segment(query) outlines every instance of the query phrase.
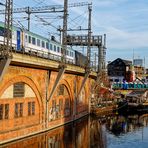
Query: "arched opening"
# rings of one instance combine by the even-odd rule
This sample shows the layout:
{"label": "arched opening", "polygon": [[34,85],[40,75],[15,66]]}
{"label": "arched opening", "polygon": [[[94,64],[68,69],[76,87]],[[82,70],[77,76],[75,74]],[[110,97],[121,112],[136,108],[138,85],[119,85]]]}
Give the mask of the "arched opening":
{"label": "arched opening", "polygon": [[40,111],[42,106],[41,103],[38,90],[33,82],[29,79],[25,77],[21,76],[18,79],[18,77],[11,80],[7,82],[4,86],[0,91],[0,130],[2,131],[14,129],[18,129],[21,127],[30,127],[30,126],[39,124],[41,119],[41,115]]}
{"label": "arched opening", "polygon": [[67,88],[64,84],[60,84],[57,88],[57,89],[53,98],[50,102],[49,105],[49,121],[51,121],[61,118],[65,118],[70,116],[72,111],[71,110],[72,106],[71,108],[71,100],[70,95]]}

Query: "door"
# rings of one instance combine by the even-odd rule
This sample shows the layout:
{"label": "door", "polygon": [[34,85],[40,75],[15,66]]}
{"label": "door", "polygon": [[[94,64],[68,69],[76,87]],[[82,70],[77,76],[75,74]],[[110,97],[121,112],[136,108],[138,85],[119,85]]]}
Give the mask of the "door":
{"label": "door", "polygon": [[21,50],[21,32],[19,31],[17,31],[17,50]]}

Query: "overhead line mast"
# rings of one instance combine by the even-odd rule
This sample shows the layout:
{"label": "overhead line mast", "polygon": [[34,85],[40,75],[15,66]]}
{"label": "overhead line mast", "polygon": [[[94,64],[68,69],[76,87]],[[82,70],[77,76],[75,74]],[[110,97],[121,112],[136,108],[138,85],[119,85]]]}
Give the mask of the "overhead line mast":
{"label": "overhead line mast", "polygon": [[65,58],[67,43],[67,23],[68,9],[68,0],[64,0],[64,12],[63,21],[63,25],[62,40],[62,51],[63,57],[62,58],[62,62],[65,63]]}
{"label": "overhead line mast", "polygon": [[4,51],[4,55],[6,56],[10,55],[10,53],[12,49],[12,32],[11,34],[12,30],[12,17],[13,13],[12,15],[13,5],[13,0],[6,0],[5,9],[5,25],[4,40],[4,46],[5,44],[4,49],[5,47]]}
{"label": "overhead line mast", "polygon": [[[30,30],[30,26],[31,14],[40,13],[53,13],[64,12],[63,5],[50,5],[52,6],[47,6],[35,7],[31,7],[17,8],[13,9],[13,13],[26,13],[28,16],[27,21],[28,19],[28,30]],[[71,3],[67,5],[67,8],[70,7],[68,8],[73,7],[78,7],[90,5],[90,3],[86,2],[81,2],[79,3]],[[5,10],[0,10],[0,14],[5,14]]]}
{"label": "overhead line mast", "polygon": [[5,6],[5,17],[4,32],[4,44],[2,45],[0,45],[0,81],[1,81],[5,73],[8,68],[11,61],[12,55],[12,19],[13,13],[12,15],[13,7],[13,0],[6,0],[6,2],[4,6]]}
{"label": "overhead line mast", "polygon": [[91,50],[90,52],[91,48],[91,32],[92,34],[91,29],[91,18],[92,6],[88,6],[89,13],[88,24],[88,41],[87,52],[87,56],[88,60],[87,63],[87,67],[90,68],[90,56],[91,52],[90,54]]}

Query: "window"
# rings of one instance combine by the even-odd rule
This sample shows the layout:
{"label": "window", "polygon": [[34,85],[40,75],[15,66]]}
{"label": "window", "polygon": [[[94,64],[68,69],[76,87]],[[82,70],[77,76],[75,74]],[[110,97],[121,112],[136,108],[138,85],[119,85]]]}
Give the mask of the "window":
{"label": "window", "polygon": [[31,115],[35,115],[35,102],[28,102],[28,115],[30,116]]}
{"label": "window", "polygon": [[110,82],[113,82],[113,79],[110,79]]}
{"label": "window", "polygon": [[25,35],[25,42],[28,42],[28,37],[29,36]]}
{"label": "window", "polygon": [[45,43],[46,42],[42,41],[42,47],[45,48]]}
{"label": "window", "polygon": [[66,55],[69,55],[69,51],[67,49],[66,51]]}
{"label": "window", "polygon": [[36,40],[33,36],[32,38],[32,44],[35,45],[36,45]]}
{"label": "window", "polygon": [[67,55],[69,55],[69,51],[67,49]]}
{"label": "window", "polygon": [[72,51],[72,57],[74,57],[74,53]]}
{"label": "window", "polygon": [[22,117],[23,115],[23,103],[15,103],[15,118]]}
{"label": "window", "polygon": [[50,43],[46,42],[46,49],[49,49],[49,44]]}
{"label": "window", "polygon": [[60,48],[58,46],[57,48],[57,52],[60,52]]}
{"label": "window", "polygon": [[53,47],[51,43],[50,46],[50,50],[53,50]]}
{"label": "window", "polygon": [[5,29],[2,27],[0,27],[0,36],[4,36],[5,32]]}
{"label": "window", "polygon": [[0,104],[0,120],[4,119],[3,118],[3,104]]}
{"label": "window", "polygon": [[32,115],[35,115],[35,102],[32,102]]}
{"label": "window", "polygon": [[69,107],[69,99],[66,99],[65,102],[65,106],[64,106],[67,110]]}
{"label": "window", "polygon": [[28,115],[31,115],[31,102],[28,102]]}
{"label": "window", "polygon": [[9,117],[9,104],[5,104],[5,119],[8,119]]}
{"label": "window", "polygon": [[24,97],[25,89],[25,84],[23,83],[16,83],[14,84],[13,93],[13,97]]}
{"label": "window", "polygon": [[119,79],[115,79],[115,82],[119,82]]}
{"label": "window", "polygon": [[63,108],[63,100],[61,98],[59,101],[59,110],[60,112]]}
{"label": "window", "polygon": [[54,44],[54,50],[56,53],[56,46]]}
{"label": "window", "polygon": [[41,40],[37,39],[37,46],[40,46],[40,41]]}
{"label": "window", "polygon": [[0,120],[7,119],[9,118],[9,104],[0,104]]}
{"label": "window", "polygon": [[31,36],[29,36],[28,41],[30,44],[31,42]]}
{"label": "window", "polygon": [[59,88],[59,95],[64,95],[64,85],[60,85]]}

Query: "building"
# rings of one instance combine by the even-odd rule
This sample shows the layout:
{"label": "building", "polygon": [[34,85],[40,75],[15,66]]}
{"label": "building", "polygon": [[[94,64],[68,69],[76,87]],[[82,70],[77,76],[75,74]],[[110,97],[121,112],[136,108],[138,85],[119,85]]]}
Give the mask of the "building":
{"label": "building", "polygon": [[143,76],[142,80],[144,83],[148,83],[148,69],[145,69],[145,74]]}
{"label": "building", "polygon": [[[112,82],[122,82],[125,78],[128,82],[130,77],[126,74],[128,74],[127,71],[128,73],[131,69],[132,61],[125,60],[118,58],[117,59],[108,64],[108,69],[107,67],[108,71],[108,75],[111,83]],[[130,74],[131,76],[131,73]]]}
{"label": "building", "polygon": [[144,67],[143,66],[143,59],[134,59],[133,61],[133,65],[136,66]]}
{"label": "building", "polygon": [[142,79],[144,75],[144,67],[140,66],[134,66],[135,76],[139,78],[140,79]]}

